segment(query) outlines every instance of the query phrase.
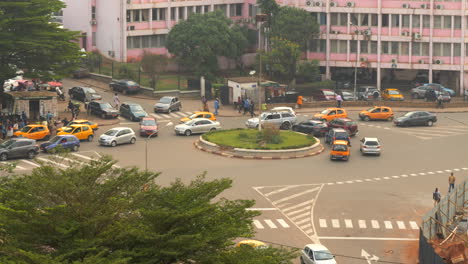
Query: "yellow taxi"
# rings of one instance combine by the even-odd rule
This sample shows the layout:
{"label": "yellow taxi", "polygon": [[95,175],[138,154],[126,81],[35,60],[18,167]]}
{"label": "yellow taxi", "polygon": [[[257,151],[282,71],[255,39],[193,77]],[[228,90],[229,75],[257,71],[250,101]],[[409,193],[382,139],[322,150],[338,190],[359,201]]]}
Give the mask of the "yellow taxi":
{"label": "yellow taxi", "polygon": [[350,154],[350,146],[348,141],[342,140],[335,140],[331,146],[330,157],[331,160],[345,160],[345,161],[349,160]]}
{"label": "yellow taxi", "polygon": [[321,112],[314,115],[314,119],[319,120],[326,121],[328,122],[336,118],[346,118],[349,116],[348,115],[345,109],[341,108],[327,108]]}
{"label": "yellow taxi", "polygon": [[264,242],[256,240],[242,240],[236,244],[236,247],[244,247],[246,246],[251,247],[257,249],[267,248],[268,247]]}
{"label": "yellow taxi", "polygon": [[398,101],[402,101],[404,100],[404,96],[401,93],[399,89],[389,88],[387,89],[386,89],[382,92],[381,96],[383,100]]}
{"label": "yellow taxi", "polygon": [[216,121],[216,118],[214,114],[210,112],[195,112],[195,113],[187,117],[184,117],[179,120],[181,121],[179,122],[184,123],[193,119],[198,118],[204,118],[209,119],[213,121]]}
{"label": "yellow taxi", "polygon": [[75,125],[71,125],[64,127],[63,127],[61,131],[56,134],[59,135],[72,135],[76,136],[79,140],[83,140],[92,141],[94,137],[94,133],[92,128],[88,125],[84,125],[76,124]]}
{"label": "yellow taxi", "polygon": [[43,125],[36,125],[32,124],[24,127],[20,130],[16,131],[14,134],[15,137],[23,137],[36,140],[48,139],[50,136],[50,132],[47,126]]}
{"label": "yellow taxi", "polygon": [[71,125],[77,124],[88,125],[95,131],[99,129],[98,123],[93,122],[88,120],[82,119],[78,119],[80,120],[75,120],[71,121],[68,125],[70,126]]}
{"label": "yellow taxi", "polygon": [[392,108],[385,106],[374,106],[374,107],[364,110],[359,113],[359,118],[364,121],[375,120],[385,120],[392,121],[394,117],[394,112],[393,114]]}

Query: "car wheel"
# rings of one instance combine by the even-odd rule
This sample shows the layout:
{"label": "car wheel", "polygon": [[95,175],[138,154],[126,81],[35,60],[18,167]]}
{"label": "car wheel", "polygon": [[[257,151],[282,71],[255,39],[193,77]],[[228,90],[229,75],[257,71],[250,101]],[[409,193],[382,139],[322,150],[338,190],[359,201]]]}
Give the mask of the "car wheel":
{"label": "car wheel", "polygon": [[171,107],[170,109],[169,107],[167,112],[169,115],[172,111]]}
{"label": "car wheel", "polygon": [[117,145],[116,141],[112,141],[111,143],[111,147],[116,147]]}
{"label": "car wheel", "polygon": [[180,107],[181,106],[177,107],[176,111],[180,111]]}
{"label": "car wheel", "polygon": [[36,155],[37,154],[33,151],[29,151],[27,154],[27,158],[29,159],[33,159]]}
{"label": "car wheel", "polygon": [[300,264],[305,264],[304,260],[303,259],[301,255],[300,260]]}
{"label": "car wheel", "polygon": [[87,139],[90,143],[92,141],[94,136],[93,135],[89,135]]}
{"label": "car wheel", "polygon": [[101,113],[101,118],[104,119],[106,118],[106,114],[104,112],[102,115]]}
{"label": "car wheel", "polygon": [[416,93],[414,93],[411,95],[412,99],[419,99],[419,95]]}
{"label": "car wheel", "polygon": [[2,153],[1,155],[0,153],[0,161],[6,161],[8,159],[8,155],[6,153]]}
{"label": "car wheel", "polygon": [[289,130],[291,128],[291,124],[288,122],[284,122],[281,126],[281,128],[285,130]]}
{"label": "car wheel", "polygon": [[365,121],[370,121],[370,120],[369,116],[366,116],[362,119]]}
{"label": "car wheel", "polygon": [[211,127],[210,132],[216,131],[216,128],[212,128]]}
{"label": "car wheel", "polygon": [[394,117],[389,117],[388,116],[387,121],[393,121]]}
{"label": "car wheel", "polygon": [[192,134],[191,130],[186,130],[184,133],[185,136],[190,136]]}
{"label": "car wheel", "polygon": [[430,127],[433,126],[433,121],[432,120],[428,120],[426,123],[426,125]]}
{"label": "car wheel", "polygon": [[133,137],[130,141],[130,144],[135,144],[136,140],[137,139]]}

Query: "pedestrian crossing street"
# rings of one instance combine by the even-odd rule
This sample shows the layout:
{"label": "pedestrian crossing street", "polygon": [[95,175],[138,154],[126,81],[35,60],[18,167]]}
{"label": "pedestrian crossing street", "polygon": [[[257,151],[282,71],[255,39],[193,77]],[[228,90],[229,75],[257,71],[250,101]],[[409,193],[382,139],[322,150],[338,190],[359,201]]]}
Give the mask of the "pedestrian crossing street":
{"label": "pedestrian crossing street", "polygon": [[419,227],[416,221],[409,221],[387,220],[368,220],[360,219],[356,220],[348,219],[327,219],[319,218],[317,226],[322,229],[361,229],[384,230],[418,230]]}
{"label": "pedestrian crossing street", "polygon": [[415,137],[422,140],[428,140],[452,136],[464,135],[468,134],[468,126],[460,125],[435,125],[431,127],[424,126],[404,127],[396,127],[388,123],[382,124],[383,123],[372,124],[375,122],[358,122],[358,126],[375,128],[380,129],[387,130],[393,132],[400,133]]}

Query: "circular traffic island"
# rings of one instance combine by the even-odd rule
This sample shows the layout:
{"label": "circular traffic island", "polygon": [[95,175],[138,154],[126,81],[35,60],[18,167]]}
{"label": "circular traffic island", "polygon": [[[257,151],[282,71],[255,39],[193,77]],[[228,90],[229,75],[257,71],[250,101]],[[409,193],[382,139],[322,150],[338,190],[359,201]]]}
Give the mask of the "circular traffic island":
{"label": "circular traffic island", "polygon": [[322,152],[324,149],[319,140],[313,136],[291,131],[284,131],[274,128],[266,128],[261,131],[253,129],[241,129],[223,130],[210,132],[203,135],[195,142],[195,146],[199,149],[211,153],[221,155],[226,157],[230,157],[250,159],[286,159],[307,157],[316,155]]}

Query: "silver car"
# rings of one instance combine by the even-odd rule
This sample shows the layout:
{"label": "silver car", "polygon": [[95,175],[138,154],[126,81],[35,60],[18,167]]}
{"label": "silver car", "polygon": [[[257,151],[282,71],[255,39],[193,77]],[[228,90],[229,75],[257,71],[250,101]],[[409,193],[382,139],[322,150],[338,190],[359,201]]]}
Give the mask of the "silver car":
{"label": "silver car", "polygon": [[169,113],[173,111],[179,111],[182,106],[181,107],[181,102],[178,98],[178,97],[165,96],[161,98],[160,98],[159,102],[154,105],[154,112],[156,113],[160,112]]}
{"label": "silver car", "polygon": [[135,133],[131,128],[125,127],[117,127],[109,130],[100,136],[99,140],[98,141],[100,145],[106,146],[110,146],[114,147],[120,144],[124,144],[128,143],[133,144],[136,142],[136,137]]}
{"label": "silver car", "polygon": [[175,131],[176,135],[182,135],[189,136],[192,134],[196,134],[208,132],[217,130],[221,129],[220,123],[216,121],[214,121],[204,118],[196,118],[181,124],[175,126]]}
{"label": "silver car", "polygon": [[380,155],[381,153],[381,146],[380,141],[376,138],[364,137],[360,142],[360,150],[363,155],[369,154]]}
{"label": "silver car", "polygon": [[259,124],[260,121],[262,125],[262,127],[266,124],[271,124],[276,126],[281,129],[288,130],[297,122],[297,118],[294,114],[287,112],[265,112],[260,115],[260,120],[259,122],[259,118],[251,118],[247,120],[245,124],[247,128],[258,128]]}

